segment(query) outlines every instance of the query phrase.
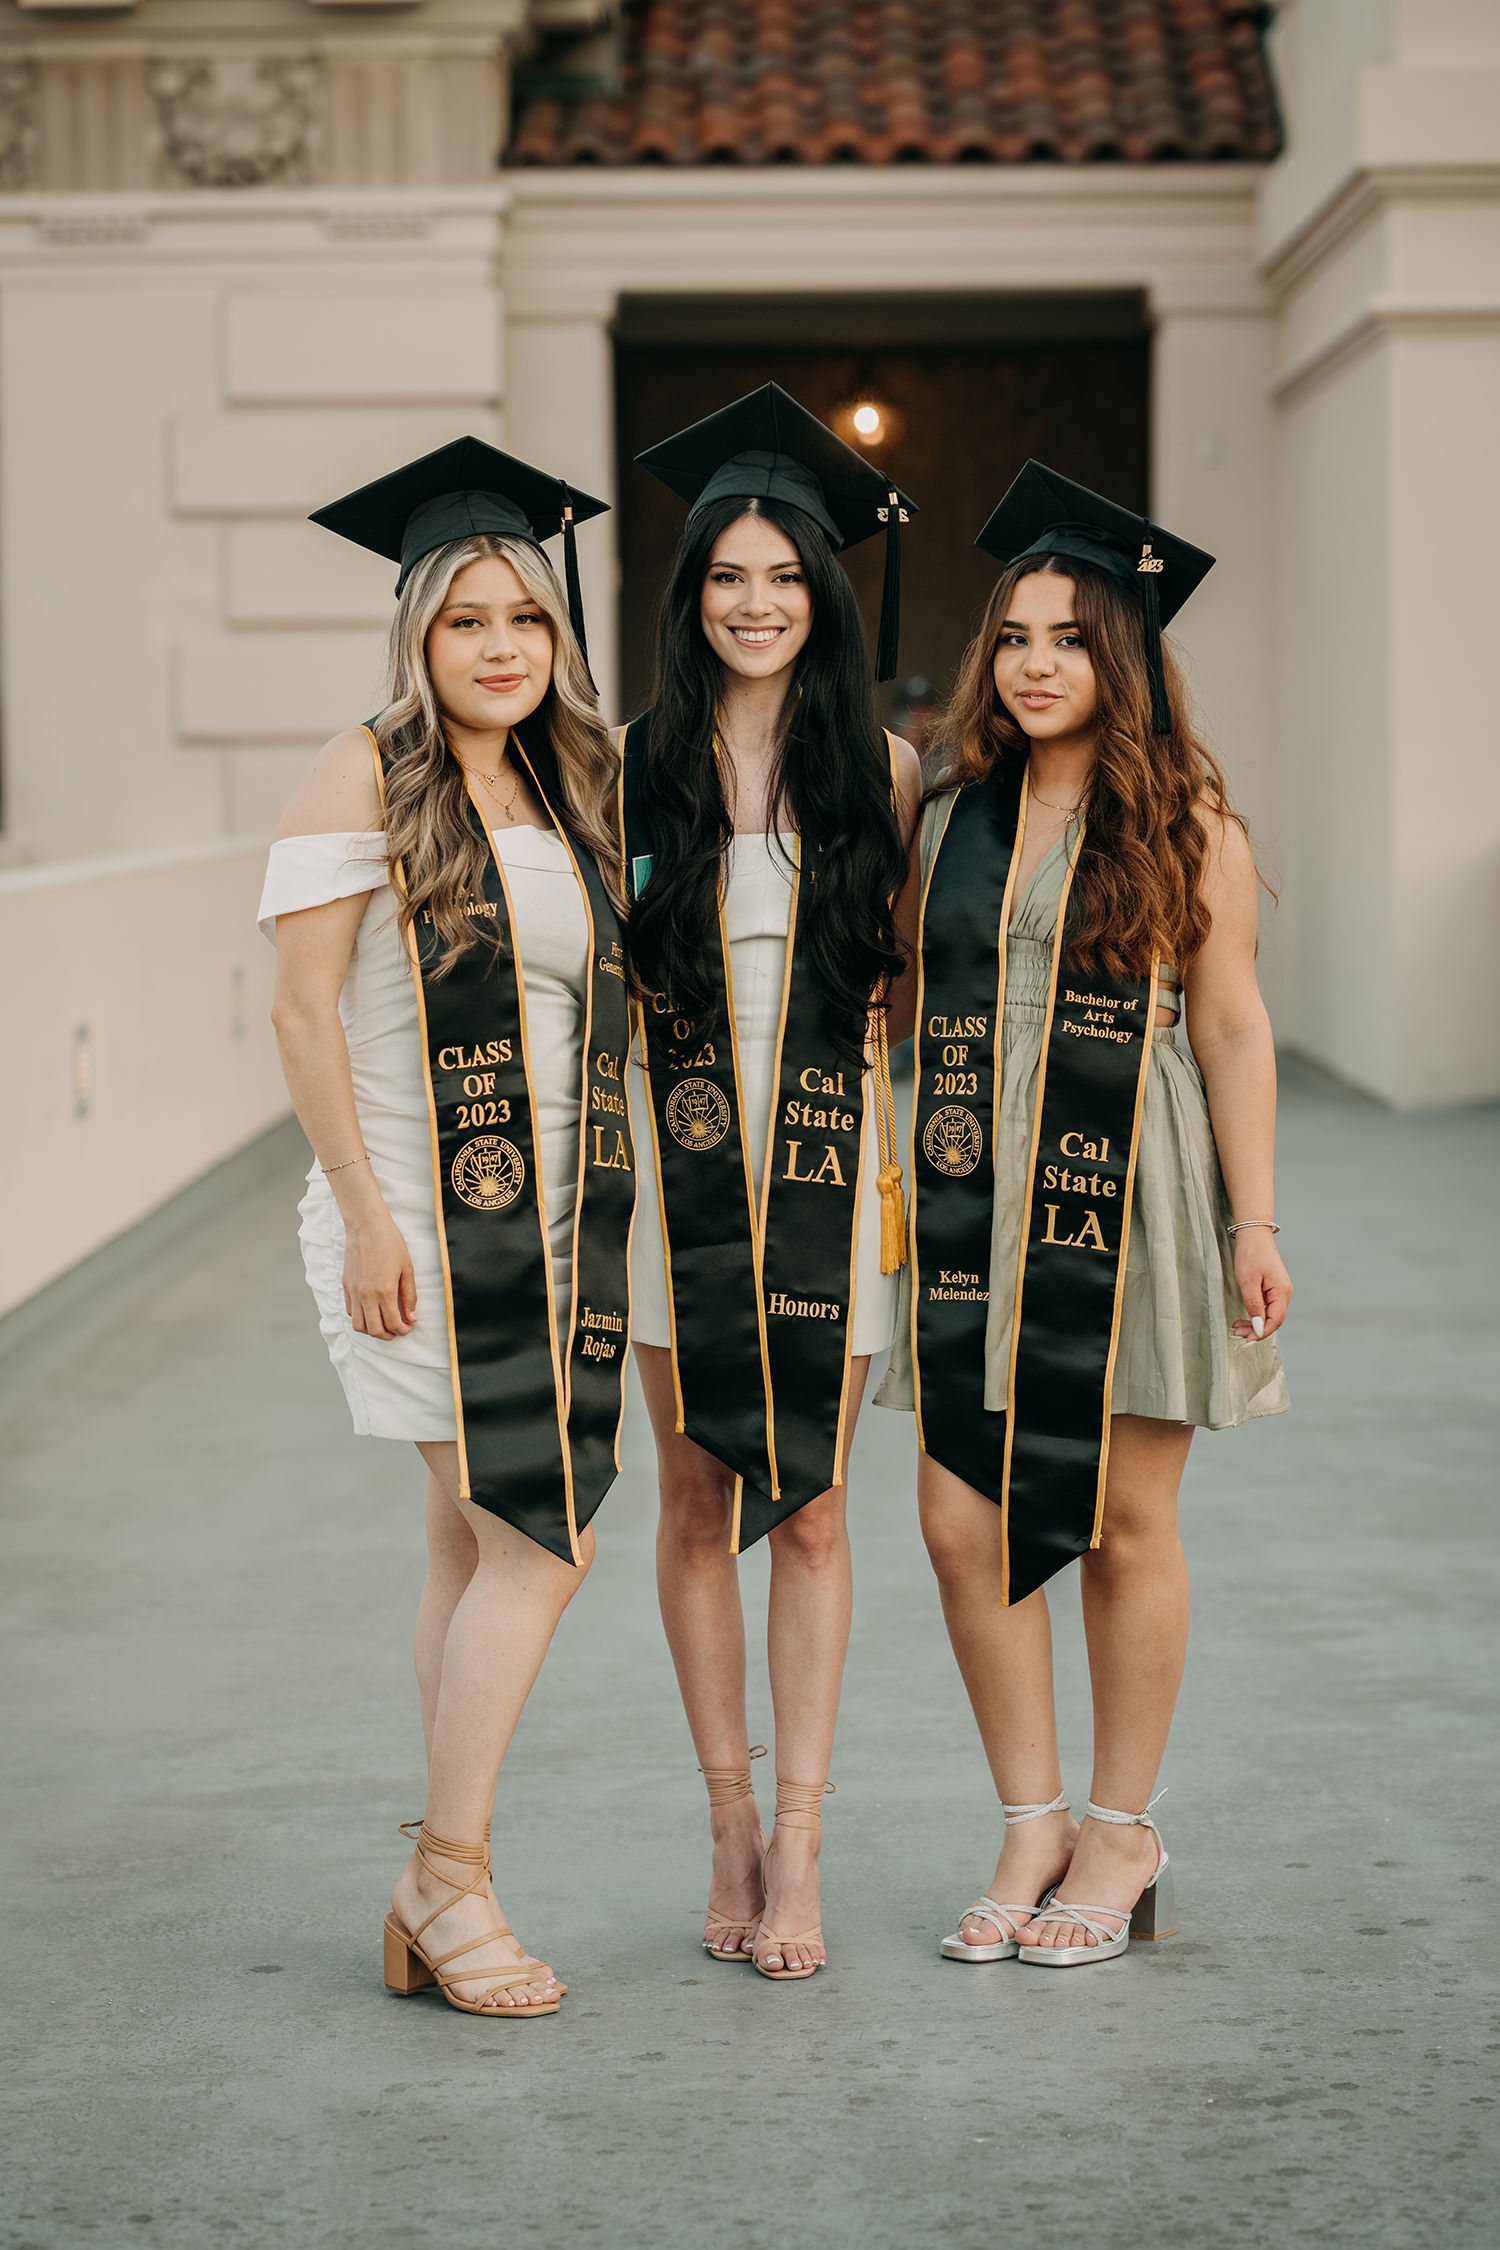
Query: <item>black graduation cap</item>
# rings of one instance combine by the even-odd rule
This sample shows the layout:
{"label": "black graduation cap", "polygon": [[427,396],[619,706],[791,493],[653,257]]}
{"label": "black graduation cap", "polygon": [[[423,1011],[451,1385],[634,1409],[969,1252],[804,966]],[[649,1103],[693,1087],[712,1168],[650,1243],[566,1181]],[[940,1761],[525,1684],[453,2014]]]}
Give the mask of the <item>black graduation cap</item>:
{"label": "black graduation cap", "polygon": [[1174,617],[1214,565],[1215,557],[1033,459],[1026,463],[978,535],[974,544],[1006,564],[1050,554],[1090,563],[1141,592],[1144,608],[1146,649],[1155,731],[1168,732],[1171,724],[1160,652],[1161,629]]}
{"label": "black graduation cap", "polygon": [[440,546],[476,535],[513,537],[538,545],[562,531],[568,606],[574,631],[587,658],[573,525],[609,511],[606,503],[470,435],[454,441],[315,511],[309,520],[400,564],[396,592],[399,597],[417,561]]}
{"label": "black graduation cap", "polygon": [[885,573],[875,675],[881,682],[895,677],[899,628],[900,526],[917,513],[915,504],[880,471],[773,381],[636,456],[638,463],[690,504],[690,515],[720,497],[770,498],[801,509],[819,525],[835,550],[851,546],[883,529],[886,535]]}

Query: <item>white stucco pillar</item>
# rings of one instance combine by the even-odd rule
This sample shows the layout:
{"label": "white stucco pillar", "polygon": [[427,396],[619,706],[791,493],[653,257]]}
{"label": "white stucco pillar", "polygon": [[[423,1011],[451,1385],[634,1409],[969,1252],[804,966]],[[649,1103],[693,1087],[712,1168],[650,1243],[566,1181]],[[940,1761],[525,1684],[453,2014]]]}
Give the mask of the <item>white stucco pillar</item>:
{"label": "white stucco pillar", "polygon": [[1299,913],[1294,1039],[1357,1085],[1404,1107],[1500,1097],[1500,761],[1495,757],[1493,528],[1500,499],[1493,407],[1500,385],[1500,14],[1464,0],[1394,1],[1351,43],[1334,0],[1298,0],[1279,20],[1277,50],[1289,121],[1289,152],[1267,176],[1261,212],[1265,275],[1277,305],[1276,407],[1281,564],[1280,701]]}
{"label": "white stucco pillar", "polygon": [[[1279,889],[1288,847],[1274,697],[1277,557],[1272,465],[1274,434],[1268,387],[1273,332],[1269,310],[1245,302],[1243,293],[1227,304],[1161,291],[1153,295],[1152,508],[1163,526],[1216,554],[1216,566],[1170,631],[1187,667],[1201,729],[1225,765],[1232,800],[1248,819],[1265,872]],[[1293,914],[1267,904],[1263,920],[1262,981],[1277,1029],[1284,1032]]]}
{"label": "white stucco pillar", "polygon": [[[524,291],[506,296],[507,394],[505,447],[613,505],[615,494],[614,386],[612,341],[613,297],[602,294],[529,308]],[[590,662],[607,720],[618,719],[618,542],[613,515],[582,525],[577,542],[588,629]],[[549,549],[560,569],[560,548]]]}

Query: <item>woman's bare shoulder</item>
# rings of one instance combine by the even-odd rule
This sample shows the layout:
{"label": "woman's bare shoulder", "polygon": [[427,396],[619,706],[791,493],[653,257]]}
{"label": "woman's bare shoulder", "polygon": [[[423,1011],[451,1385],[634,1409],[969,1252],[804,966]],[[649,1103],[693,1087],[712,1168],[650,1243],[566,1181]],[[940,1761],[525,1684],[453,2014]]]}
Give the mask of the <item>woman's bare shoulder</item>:
{"label": "woman's bare shoulder", "polygon": [[1199,798],[1194,808],[1194,814],[1209,849],[1210,858],[1220,874],[1232,880],[1248,875],[1253,879],[1255,872],[1254,853],[1245,822],[1226,806],[1206,795]]}
{"label": "woman's bare shoulder", "polygon": [[284,810],[277,832],[279,837],[377,830],[382,826],[382,808],[369,735],[360,727],[337,734],[317,752],[304,778]]}

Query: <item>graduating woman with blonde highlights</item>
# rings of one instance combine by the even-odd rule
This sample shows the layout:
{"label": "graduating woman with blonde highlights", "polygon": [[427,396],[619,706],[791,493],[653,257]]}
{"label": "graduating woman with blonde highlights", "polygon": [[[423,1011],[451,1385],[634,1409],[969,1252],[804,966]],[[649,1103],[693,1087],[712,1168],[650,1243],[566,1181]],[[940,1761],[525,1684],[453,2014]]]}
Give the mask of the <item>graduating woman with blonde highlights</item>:
{"label": "graduating woman with blonde highlights", "polygon": [[[940,1949],[948,1958],[1064,1967],[1097,1963],[1173,1926],[1153,1795],[1183,1667],[1189,1607],[1176,1497],[1195,1427],[1225,1428],[1286,1408],[1277,1342],[1292,1290],[1274,1238],[1274,1048],[1255,973],[1258,877],[1244,824],[1232,810],[1218,765],[1195,734],[1162,629],[1212,565],[1212,557],[1032,462],[979,535],[1005,566],[955,686],[921,835],[915,991],[905,979],[897,1004],[916,1024],[909,1301],[880,1403],[917,1408],[921,1518],[952,1641],[1004,1809],[1005,1839],[993,1880]],[[1079,1556],[1095,1718],[1091,1795],[1080,1827],[1061,1788],[1045,1581]],[[1193,1052],[1174,1033],[1185,997]]]}
{"label": "graduating woman with blonde highlights", "polygon": [[[416,1664],[428,1758],[427,1807],[384,1925],[385,1983],[402,1995],[436,1984],[454,2007],[515,2022],[555,2013],[566,1987],[506,1927],[491,1883],[489,1829],[498,1770],[555,1628],[593,1557],[591,1518],[615,1477],[628,1311],[627,1248],[635,1185],[623,1088],[629,1025],[618,901],[617,758],[598,711],[581,638],[571,527],[603,506],[493,448],[465,438],[334,504],[313,520],[400,562],[386,707],[369,723],[329,742],[286,811],[267,875],[260,919],[279,949],[275,1021],[288,1086],[316,1156],[301,1209],[303,1257],[325,1340],[358,1433],[415,1444],[426,1469],[427,1576],[417,1617]],[[565,602],[540,541],[564,531],[571,601]]]}

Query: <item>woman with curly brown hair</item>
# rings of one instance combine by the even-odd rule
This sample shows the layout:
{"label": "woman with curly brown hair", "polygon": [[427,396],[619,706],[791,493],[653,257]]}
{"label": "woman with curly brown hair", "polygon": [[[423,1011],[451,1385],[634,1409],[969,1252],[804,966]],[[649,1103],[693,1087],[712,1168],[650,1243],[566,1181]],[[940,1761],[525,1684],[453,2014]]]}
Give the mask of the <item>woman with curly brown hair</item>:
{"label": "woman with curly brown hair", "polygon": [[[924,811],[915,977],[902,978],[917,1040],[908,1314],[878,1403],[917,1409],[921,1520],[956,1655],[1004,1809],[1005,1835],[994,1880],[940,1949],[950,1959],[1084,1966],[1172,1928],[1166,1856],[1150,1812],[1185,1656],[1189,1594],[1175,1507],[1193,1432],[1283,1411],[1288,1401],[1276,1342],[1292,1289],[1274,1240],[1274,1045],[1255,975],[1258,871],[1216,762],[1195,734],[1161,628],[1211,567],[1212,558],[1031,462],[979,536],[1005,566],[960,672],[939,749],[941,777]],[[1061,1788],[1045,1580],[1079,1555],[1095,1720],[1091,1801],[1080,1826]],[[1180,998],[1191,1015],[1192,1053],[1176,1041]]]}

